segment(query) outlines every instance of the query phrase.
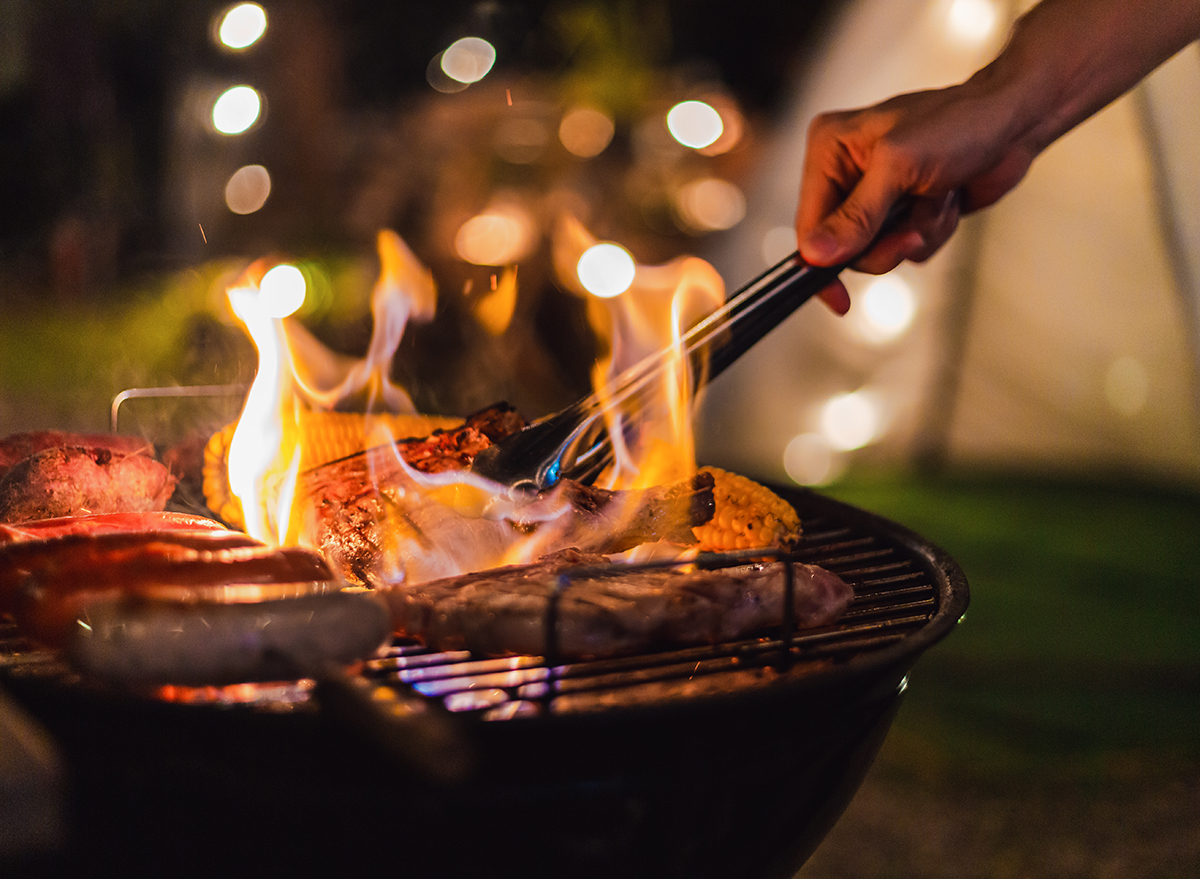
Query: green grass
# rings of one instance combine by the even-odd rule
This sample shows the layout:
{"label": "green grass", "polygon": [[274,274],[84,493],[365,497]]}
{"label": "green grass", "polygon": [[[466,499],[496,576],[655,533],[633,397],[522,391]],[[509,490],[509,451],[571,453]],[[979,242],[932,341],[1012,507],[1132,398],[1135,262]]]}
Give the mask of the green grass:
{"label": "green grass", "polygon": [[1200,495],[1137,485],[1098,485],[1016,477],[923,479],[901,477],[842,483],[828,493],[902,523],[946,549],[966,571],[972,598],[964,623],[920,661],[911,676],[909,694],[881,761],[885,771],[918,771],[986,782],[1007,781],[1031,770],[1086,778],[1171,767],[1178,761],[1200,761]]}

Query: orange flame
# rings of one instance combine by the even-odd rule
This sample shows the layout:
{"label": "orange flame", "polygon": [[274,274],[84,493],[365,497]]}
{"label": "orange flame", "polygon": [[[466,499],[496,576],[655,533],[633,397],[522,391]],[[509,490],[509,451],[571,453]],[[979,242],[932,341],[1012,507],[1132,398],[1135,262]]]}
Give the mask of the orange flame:
{"label": "orange flame", "polygon": [[722,303],[725,292],[723,279],[706,261],[693,257],[682,257],[660,266],[636,264],[632,285],[624,293],[607,299],[587,294],[574,271],[580,257],[598,241],[574,217],[563,216],[556,231],[553,254],[556,273],[564,286],[587,299],[588,319],[606,351],[593,368],[593,384],[602,398],[609,382],[645,358],[666,351],[659,380],[636,404],[636,410],[613,404],[606,413],[617,459],[602,481],[609,488],[644,488],[688,477],[695,471],[692,407],[696,390],[689,361],[681,342],[682,332]]}
{"label": "orange flame", "polygon": [[419,262],[396,233],[384,229],[376,239],[382,272],[372,294],[373,335],[363,359],[344,358],[328,350],[295,320],[274,316],[260,294],[260,284],[269,264],[261,260],[251,265],[226,293],[234,312],[243,322],[259,353],[259,368],[246,399],[229,448],[227,468],[231,490],[241,503],[247,532],[268,543],[293,543],[292,504],[301,457],[299,417],[303,410],[328,410],[356,394],[365,393],[367,411],[416,412],[409,393],[389,380],[391,361],[409,319],[430,320],[436,308],[436,290],[431,273]]}
{"label": "orange flame", "polygon": [[[259,306],[259,286],[266,264],[256,262],[227,294],[259,350],[260,364],[230,446],[227,466],[231,487],[241,502],[250,534],[274,543],[310,542],[310,522],[301,497],[292,509],[302,451],[300,416],[314,409],[331,409],[350,396],[366,393],[368,408],[413,412],[410,395],[389,381],[390,363],[409,319],[431,317],[437,301],[432,276],[392,232],[379,235],[381,274],[372,298],[374,333],[366,356],[358,361],[332,354],[292,318],[272,317]],[[616,462],[600,483],[609,488],[642,488],[682,479],[695,471],[692,429],[693,378],[691,365],[680,341],[681,332],[719,304],[725,295],[723,281],[705,261],[685,257],[661,266],[635,265],[630,289],[606,301],[586,294],[574,271],[582,253],[597,242],[581,224],[567,217],[555,236],[554,259],[562,285],[587,298],[590,319],[606,350],[593,375],[598,388],[641,359],[671,349],[652,389],[634,408],[616,406],[609,414],[609,427],[615,439]],[[394,583],[537,559],[569,523],[569,501],[553,492],[530,503],[512,499],[503,488],[463,470],[431,474],[416,471],[399,458],[398,448],[386,489],[380,488],[384,518],[378,524],[380,542],[387,550],[388,581]],[[516,534],[508,519],[540,523],[530,536]],[[515,283],[515,277],[500,279],[498,289]]]}

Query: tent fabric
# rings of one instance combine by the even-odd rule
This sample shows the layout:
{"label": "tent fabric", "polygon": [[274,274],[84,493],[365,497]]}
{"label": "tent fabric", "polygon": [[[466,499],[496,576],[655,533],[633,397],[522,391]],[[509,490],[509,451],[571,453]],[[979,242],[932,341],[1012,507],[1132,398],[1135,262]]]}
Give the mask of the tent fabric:
{"label": "tent fabric", "polygon": [[[901,338],[881,345],[864,341],[858,331],[861,291],[873,278],[847,273],[856,306],[841,320],[816,303],[803,308],[707,389],[701,411],[701,456],[770,478],[785,477],[785,459],[798,436],[820,444],[822,404],[834,395],[861,390],[875,402],[880,426],[874,440],[855,450],[828,449],[829,466],[797,481],[824,482],[848,467],[932,461],[949,466],[1118,474],[1200,483],[1200,130],[1200,49],[1193,43],[1139,87],[1052,145],[1013,192],[992,208],[965,219],[953,240],[929,262],[895,270],[912,287],[917,308],[912,328]],[[995,55],[1016,11],[998,8],[997,26],[971,44],[948,35],[951,0],[859,0],[848,5],[799,79],[794,98],[750,196],[747,219],[708,255],[732,286],[764,268],[763,239],[792,223],[807,126],[817,111],[868,104],[898,92],[958,82]]]}

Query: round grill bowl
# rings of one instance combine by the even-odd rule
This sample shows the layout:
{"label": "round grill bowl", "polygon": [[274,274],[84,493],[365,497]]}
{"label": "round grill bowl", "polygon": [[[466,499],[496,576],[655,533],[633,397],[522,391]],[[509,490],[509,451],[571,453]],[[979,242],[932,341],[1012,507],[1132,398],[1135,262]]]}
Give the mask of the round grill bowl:
{"label": "round grill bowl", "polygon": [[72,843],[48,868],[69,875],[303,875],[510,876],[781,877],[794,875],[844,810],[887,735],[915,660],[950,631],[966,610],[969,590],[961,570],[946,554],[906,528],[809,491],[775,488],[798,508],[806,531],[800,559],[829,567],[855,586],[856,600],[835,626],[720,645],[555,668],[529,661],[507,687],[496,687],[490,666],[397,648],[396,655],[369,665],[349,689],[388,691],[415,710],[397,723],[357,710],[342,685],[268,687],[248,703],[173,703],[83,683],[52,661],[35,661],[0,641],[0,681],[46,726],[67,759]]}

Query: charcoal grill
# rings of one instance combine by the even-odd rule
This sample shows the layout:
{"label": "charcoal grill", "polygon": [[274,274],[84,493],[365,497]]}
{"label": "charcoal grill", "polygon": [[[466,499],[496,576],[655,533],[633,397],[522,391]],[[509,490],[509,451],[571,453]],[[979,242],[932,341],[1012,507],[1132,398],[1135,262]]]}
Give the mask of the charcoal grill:
{"label": "charcoal grill", "polygon": [[772,632],[735,642],[568,664],[545,657],[480,658],[464,652],[437,653],[400,641],[352,677],[170,694],[115,691],[77,678],[53,656],[30,649],[11,627],[0,630],[0,679],[58,740],[71,768],[73,843],[54,866],[75,874],[356,875],[385,868],[407,876],[791,877],[846,807],[887,733],[915,659],[949,632],[965,611],[969,592],[960,568],[944,552],[901,526],[806,490],[775,488],[798,508],[806,535],[794,558],[834,570],[855,588],[854,602],[839,623],[818,629]]}

